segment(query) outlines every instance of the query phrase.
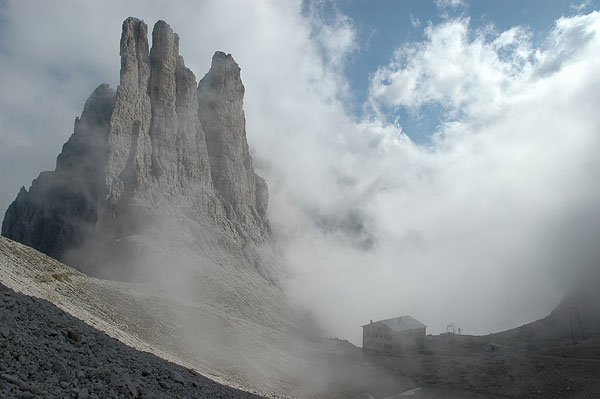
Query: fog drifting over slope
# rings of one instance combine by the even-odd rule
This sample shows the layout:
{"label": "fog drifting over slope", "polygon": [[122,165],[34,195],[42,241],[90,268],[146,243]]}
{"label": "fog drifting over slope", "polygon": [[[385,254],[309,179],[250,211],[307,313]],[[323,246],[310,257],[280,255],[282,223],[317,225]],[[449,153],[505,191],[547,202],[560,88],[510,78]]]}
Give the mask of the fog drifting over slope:
{"label": "fog drifting over slope", "polygon": [[[558,19],[543,44],[532,43],[526,27],[516,27],[504,32],[472,29],[469,19],[461,18],[424,26],[425,41],[405,44],[372,78],[364,119],[358,120],[346,110],[350,84],[340,72],[363,44],[351,20],[343,15],[325,19],[318,5],[303,8],[301,2],[182,2],[175,7],[156,1],[112,2],[95,5],[76,2],[43,3],[17,0],[3,4],[0,49],[0,153],[2,213],[23,184],[28,187],[38,170],[52,169],[56,154],[71,133],[73,121],[90,92],[103,81],[115,87],[118,79],[118,41],[121,21],[131,14],[151,22],[164,18],[182,38],[180,46],[188,65],[201,79],[215,50],[231,52],[243,71],[248,139],[255,163],[270,186],[270,217],[291,268],[285,288],[292,300],[314,312],[331,334],[360,343],[360,326],[370,320],[409,314],[428,325],[430,332],[440,332],[453,320],[467,333],[484,333],[512,327],[546,315],[583,268],[597,265],[597,243],[600,236],[599,204],[600,62],[600,13]],[[430,146],[415,145],[402,131],[402,121],[388,122],[399,106],[418,114],[431,103],[444,107],[444,118]]]}

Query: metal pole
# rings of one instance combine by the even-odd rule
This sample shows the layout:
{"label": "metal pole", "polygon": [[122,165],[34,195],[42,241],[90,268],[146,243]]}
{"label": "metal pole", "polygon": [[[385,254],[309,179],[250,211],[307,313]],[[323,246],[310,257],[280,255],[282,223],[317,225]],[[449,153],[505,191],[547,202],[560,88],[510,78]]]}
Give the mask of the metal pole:
{"label": "metal pole", "polygon": [[573,327],[572,312],[572,308],[569,308],[570,327],[570,328],[572,343],[573,344],[575,344],[574,334]]}

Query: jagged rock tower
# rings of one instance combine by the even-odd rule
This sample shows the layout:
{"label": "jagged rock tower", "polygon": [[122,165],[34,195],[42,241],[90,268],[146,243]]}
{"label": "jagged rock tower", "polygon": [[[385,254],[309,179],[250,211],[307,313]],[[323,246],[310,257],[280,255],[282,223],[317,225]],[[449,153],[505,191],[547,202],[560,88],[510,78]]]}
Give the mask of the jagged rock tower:
{"label": "jagged rock tower", "polygon": [[147,25],[139,19],[127,18],[123,24],[120,45],[121,64],[120,83],[116,92],[105,84],[100,85],[87,100],[80,118],[76,118],[74,132],[58,156],[55,172],[42,172],[28,191],[23,188],[8,209],[2,224],[2,235],[33,247],[55,258],[91,274],[120,279],[136,278],[145,273],[142,257],[170,246],[191,248],[206,261],[219,262],[222,254],[227,254],[256,269],[264,279],[273,281],[271,233],[266,213],[268,198],[266,182],[254,172],[246,138],[243,104],[244,88],[240,78],[240,69],[231,56],[218,51],[213,57],[211,69],[197,86],[195,77],[179,54],[179,38],[163,20],[155,23],[149,50]]}

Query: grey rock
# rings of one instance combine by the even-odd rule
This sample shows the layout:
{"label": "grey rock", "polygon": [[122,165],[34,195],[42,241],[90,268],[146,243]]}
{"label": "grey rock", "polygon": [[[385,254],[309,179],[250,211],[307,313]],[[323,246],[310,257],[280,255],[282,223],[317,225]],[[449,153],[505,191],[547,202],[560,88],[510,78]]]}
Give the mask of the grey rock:
{"label": "grey rock", "polygon": [[175,371],[171,371],[169,375],[169,378],[174,381],[181,384],[184,384],[185,382],[184,377],[183,379],[182,375]]}
{"label": "grey rock", "polygon": [[58,331],[54,329],[48,328],[45,331],[46,335],[51,336],[58,336]]}
{"label": "grey rock", "polygon": [[25,382],[16,376],[11,374],[0,374],[0,377],[6,381],[17,386],[20,389],[26,391],[30,391],[31,387]]}
{"label": "grey rock", "polygon": [[81,338],[80,334],[76,331],[72,330],[68,330],[67,333],[67,337],[71,340],[77,342],[78,342],[82,339]]}
{"label": "grey rock", "polygon": [[150,129],[150,135],[152,143],[151,172],[160,185],[185,191],[189,184],[210,185],[210,172],[203,131],[197,113],[197,101],[194,95],[196,86],[195,76],[184,64],[183,59],[179,54],[179,38],[164,21],[157,21],[152,34],[153,44],[150,54],[150,71],[149,90],[152,107],[152,121]]}
{"label": "grey rock", "polygon": [[220,52],[215,52],[210,70],[199,83],[198,90],[199,116],[205,131],[213,184],[224,204],[229,219],[236,222],[241,234],[258,241],[269,237],[270,231],[266,215],[268,200],[268,191],[265,181],[254,172],[246,137],[243,101],[245,90],[240,77],[240,68],[231,55]]}
{"label": "grey rock", "polygon": [[230,55],[220,52],[215,53],[210,70],[197,86],[195,77],[179,54],[179,38],[165,21],[157,21],[152,32],[152,48],[148,42],[148,27],[143,21],[130,17],[123,22],[120,46],[121,65],[119,85],[115,91],[105,84],[99,86],[87,100],[80,118],[76,118],[74,132],[58,157],[55,171],[41,173],[28,190],[23,188],[8,209],[2,224],[2,235],[35,248],[86,273],[107,278],[127,280],[146,276],[138,268],[151,245],[149,236],[180,217],[186,219],[176,240],[183,241],[193,236],[193,246],[207,257],[215,251],[223,251],[244,260],[245,265],[256,269],[267,281],[277,280],[269,264],[271,257],[262,253],[274,247],[267,217],[268,193],[266,182],[255,173],[247,142],[243,106],[244,87],[241,81],[239,67]]}
{"label": "grey rock", "polygon": [[[116,95],[115,105],[111,115],[109,133],[107,137],[107,152],[104,187],[105,191],[103,200],[107,201],[107,209],[118,204],[125,191],[126,184],[132,191],[146,182],[137,180],[136,171],[143,176],[149,167],[149,161],[143,156],[150,148],[150,140],[148,133],[152,114],[151,110],[150,99],[147,93],[148,81],[150,74],[147,34],[147,25],[138,19],[128,17],[123,23],[120,47],[121,62],[120,81]],[[106,217],[114,216],[107,211]]]}
{"label": "grey rock", "polygon": [[138,392],[137,385],[132,382],[128,382],[126,385],[128,389],[130,394],[134,397],[136,397],[138,396]]}
{"label": "grey rock", "polygon": [[8,326],[4,325],[2,326],[0,326],[0,333],[4,338],[8,338],[8,337],[10,333],[10,328]]}
{"label": "grey rock", "polygon": [[58,375],[59,376],[64,376],[68,373],[67,372],[65,365],[62,362],[58,361],[54,361],[52,364],[52,371]]}

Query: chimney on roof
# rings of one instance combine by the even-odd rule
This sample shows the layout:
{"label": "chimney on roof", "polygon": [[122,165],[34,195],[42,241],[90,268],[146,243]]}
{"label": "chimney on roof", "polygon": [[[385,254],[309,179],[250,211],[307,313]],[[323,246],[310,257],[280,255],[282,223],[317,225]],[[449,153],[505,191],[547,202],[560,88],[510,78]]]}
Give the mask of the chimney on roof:
{"label": "chimney on roof", "polygon": [[370,324],[374,323],[373,322],[373,320],[370,320]]}

